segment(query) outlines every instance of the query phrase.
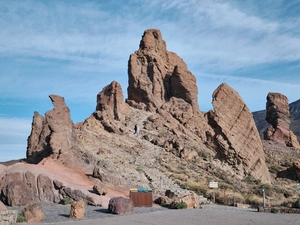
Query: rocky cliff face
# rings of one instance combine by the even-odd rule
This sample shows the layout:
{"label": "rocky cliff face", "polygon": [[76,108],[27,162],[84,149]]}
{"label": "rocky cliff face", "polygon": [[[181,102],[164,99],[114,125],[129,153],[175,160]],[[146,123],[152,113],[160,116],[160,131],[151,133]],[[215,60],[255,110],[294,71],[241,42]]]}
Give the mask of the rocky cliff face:
{"label": "rocky cliff face", "polygon": [[166,45],[159,30],[149,29],[144,32],[142,39],[140,43],[140,48],[135,53],[131,55],[128,64],[128,74],[129,78],[128,95],[128,101],[132,106],[134,103],[144,103],[148,110],[152,111],[162,106],[166,102],[173,97],[182,99],[193,106],[197,111],[198,107],[197,97],[198,91],[195,78],[189,70],[183,60],[176,54],[166,50]]}
{"label": "rocky cliff face", "polygon": [[[124,103],[122,88],[116,81],[103,88],[97,96],[96,110],[82,123],[73,124],[70,118],[70,112],[62,97],[50,95],[54,109],[47,112],[45,118],[37,113],[34,115],[31,134],[28,139],[27,160],[34,163],[44,164],[45,159],[50,159],[73,168],[78,168],[90,175],[96,166],[101,182],[115,186],[129,187],[136,186],[149,186],[159,191],[163,191],[167,188],[178,188],[187,182],[207,184],[206,177],[212,176],[216,179],[225,179],[229,186],[238,179],[242,179],[250,175],[255,178],[268,183],[271,179],[268,172],[260,139],[253,121],[252,115],[238,93],[225,83],[219,86],[213,94],[213,102],[214,110],[207,113],[200,111],[197,98],[198,91],[195,76],[190,72],[182,59],[174,53],[167,51],[166,45],[159,30],[151,29],[145,31],[138,50],[130,56],[128,64],[128,75],[129,79],[128,98]],[[135,124],[139,127],[141,132],[137,135],[133,134]]]}
{"label": "rocky cliff face", "polygon": [[279,93],[269,93],[267,97],[266,110],[266,121],[273,126],[269,127],[265,133],[265,138],[269,140],[273,140],[279,143],[287,146],[292,147],[300,148],[300,146],[294,133],[290,129],[290,115],[288,101],[287,97]]}
{"label": "rocky cliff face", "polygon": [[213,102],[214,110],[209,112],[208,113],[208,122],[214,130],[213,138],[212,139],[216,146],[217,151],[216,158],[217,158],[231,166],[233,171],[239,175],[242,179],[247,173],[262,180],[271,180],[265,162],[265,158],[261,141],[253,119],[252,114],[241,98],[238,93],[225,83],[223,83],[213,92]]}

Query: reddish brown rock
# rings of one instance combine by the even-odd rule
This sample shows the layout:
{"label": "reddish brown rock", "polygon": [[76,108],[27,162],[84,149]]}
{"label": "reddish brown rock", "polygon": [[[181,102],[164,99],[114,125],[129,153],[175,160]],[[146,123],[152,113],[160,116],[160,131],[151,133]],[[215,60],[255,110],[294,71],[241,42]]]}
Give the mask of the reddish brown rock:
{"label": "reddish brown rock", "polygon": [[232,170],[242,178],[246,175],[251,175],[257,179],[260,179],[265,182],[270,182],[271,179],[265,161],[265,157],[261,140],[252,116],[252,114],[242,99],[237,92],[225,83],[223,83],[213,92],[213,102],[214,110],[208,113],[208,117],[209,123],[214,130],[213,140],[217,148],[217,153],[216,157],[230,166]]}
{"label": "reddish brown rock", "polygon": [[113,214],[125,214],[133,212],[134,208],[134,204],[132,200],[130,199],[125,198],[121,197],[115,197],[110,199],[108,207],[108,211]]}
{"label": "reddish brown rock", "polygon": [[268,93],[266,107],[266,119],[268,123],[272,124],[272,126],[268,128],[264,135],[267,140],[272,140],[278,143],[291,147],[300,148],[300,146],[296,136],[290,129],[290,117],[289,106],[287,97],[279,93]]}
{"label": "reddish brown rock", "polygon": [[182,59],[174,53],[167,51],[165,42],[162,38],[160,31],[155,29],[149,29],[144,32],[142,39],[140,43],[140,49],[131,55],[128,64],[128,71],[129,81],[127,102],[132,105],[133,105],[132,101],[138,103],[143,103],[147,106],[148,110],[152,111],[156,108],[159,108],[172,97],[181,98],[192,105],[196,109],[198,109],[197,95],[198,91],[196,84],[196,79],[188,69],[186,65]]}
{"label": "reddish brown rock", "polygon": [[41,174],[37,177],[37,186],[39,199],[43,201],[44,202],[54,202],[58,203],[59,201],[59,199],[57,195],[55,195],[54,190],[53,182],[47,175]]}
{"label": "reddish brown rock", "polygon": [[23,216],[26,218],[26,222],[31,223],[41,222],[45,217],[44,213],[41,208],[39,204],[32,204],[34,205],[30,205],[24,208],[22,211]]}
{"label": "reddish brown rock", "polygon": [[48,157],[51,153],[51,149],[48,142],[47,141],[50,136],[51,131],[50,130],[48,126],[46,125],[46,121],[44,117],[39,114],[38,112],[34,112],[34,114],[32,124],[32,128],[30,136],[28,138],[27,143],[27,153],[26,151],[27,160],[32,163],[36,163],[40,162],[43,158]]}
{"label": "reddish brown rock", "polygon": [[7,208],[1,200],[0,203],[0,210],[6,210]]}
{"label": "reddish brown rock", "polygon": [[127,110],[127,105],[125,104],[122,89],[119,83],[113,81],[111,84],[104,87],[102,91],[97,95],[97,102],[96,111],[106,111],[106,112],[110,118],[117,120],[124,120],[124,116]]}
{"label": "reddish brown rock", "polygon": [[31,203],[33,196],[32,190],[26,184],[26,183],[20,180],[15,180],[5,185],[1,190],[1,194],[5,204],[11,206],[22,206]]}
{"label": "reddish brown rock", "polygon": [[81,219],[85,218],[84,217],[85,211],[85,203],[81,200],[79,201],[75,201],[71,203],[70,218]]}

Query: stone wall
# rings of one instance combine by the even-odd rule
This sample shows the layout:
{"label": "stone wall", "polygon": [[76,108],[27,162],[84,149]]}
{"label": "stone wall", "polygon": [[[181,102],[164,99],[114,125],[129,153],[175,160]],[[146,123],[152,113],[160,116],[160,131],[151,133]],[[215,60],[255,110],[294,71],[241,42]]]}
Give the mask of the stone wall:
{"label": "stone wall", "polygon": [[0,224],[3,225],[12,225],[16,224],[16,223],[18,212],[17,210],[0,210]]}

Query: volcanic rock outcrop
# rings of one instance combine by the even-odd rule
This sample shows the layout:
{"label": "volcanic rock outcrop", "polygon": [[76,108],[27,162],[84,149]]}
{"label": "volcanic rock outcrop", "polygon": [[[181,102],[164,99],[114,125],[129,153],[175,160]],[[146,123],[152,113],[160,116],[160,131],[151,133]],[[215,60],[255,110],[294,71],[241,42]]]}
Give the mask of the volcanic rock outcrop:
{"label": "volcanic rock outcrop", "polygon": [[216,158],[217,158],[231,166],[237,174],[239,174],[241,178],[248,174],[265,181],[270,181],[270,178],[268,170],[265,164],[265,158],[261,141],[253,119],[252,114],[238,93],[225,83],[223,83],[213,92],[213,102],[214,110],[208,112],[208,122],[214,130],[212,141],[216,144],[217,152]]}
{"label": "volcanic rock outcrop", "polygon": [[268,93],[266,107],[266,121],[272,125],[266,130],[265,135],[266,140],[272,140],[283,145],[290,147],[300,148],[300,146],[296,136],[290,129],[290,115],[288,101],[287,97],[279,93]]}
{"label": "volcanic rock outcrop", "polygon": [[182,99],[193,106],[193,108],[198,109],[198,101],[197,99],[198,91],[195,78],[189,70],[183,60],[176,54],[166,50],[166,45],[159,30],[153,29],[149,29],[144,32],[142,39],[140,43],[140,49],[131,55],[128,64],[128,73],[129,79],[128,94],[128,98],[127,102],[135,101],[137,103],[144,103],[148,110],[152,111],[159,108],[173,97]]}
{"label": "volcanic rock outcrop", "polygon": [[[128,98],[124,103],[122,88],[116,81],[103,88],[97,96],[96,110],[85,121],[74,125],[70,117],[70,111],[62,97],[54,95],[50,95],[54,108],[46,113],[45,118],[35,112],[32,125],[32,130],[28,139],[27,162],[43,165],[49,160],[53,163],[60,163],[75,171],[80,170],[86,174],[93,174],[98,181],[100,186],[105,186],[128,188],[133,186],[150,187],[164,194],[166,189],[175,188],[180,190],[180,186],[186,185],[187,181],[207,183],[206,176],[214,176],[221,180],[224,175],[230,185],[237,179],[242,179],[249,175],[264,182],[270,182],[270,176],[266,164],[260,139],[251,114],[249,110],[237,92],[225,83],[219,86],[213,94],[213,103],[214,109],[206,113],[200,111],[197,98],[198,91],[195,76],[190,72],[182,59],[174,53],[167,51],[166,45],[159,30],[151,29],[145,31],[138,50],[130,56],[128,64],[128,75],[129,79]],[[71,197],[77,191],[63,186],[62,181],[56,182],[40,175],[39,179],[40,185],[36,185],[37,176],[33,176],[32,186],[39,191],[33,191],[32,198],[58,202],[59,197],[56,193],[61,192]],[[140,126],[140,135],[134,135],[134,125]],[[20,182],[28,182],[21,174]],[[40,194],[41,187],[48,194]],[[4,192],[7,182],[1,184]]]}
{"label": "volcanic rock outcrop", "polygon": [[32,124],[32,130],[28,140],[27,154],[27,158],[29,162],[38,163],[44,158],[51,155],[51,157],[58,159],[62,153],[66,153],[72,146],[74,138],[73,137],[73,123],[70,117],[70,112],[69,108],[65,104],[64,98],[56,95],[49,95],[50,98],[54,106],[53,110],[47,111],[45,118],[39,114],[40,113],[35,112]]}

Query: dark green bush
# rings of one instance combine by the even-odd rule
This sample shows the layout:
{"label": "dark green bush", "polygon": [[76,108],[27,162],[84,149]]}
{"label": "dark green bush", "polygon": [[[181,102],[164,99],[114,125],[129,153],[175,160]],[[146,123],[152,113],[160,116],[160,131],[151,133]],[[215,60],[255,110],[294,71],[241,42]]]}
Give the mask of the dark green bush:
{"label": "dark green bush", "polygon": [[173,207],[175,209],[186,209],[187,208],[187,204],[184,202],[178,202],[174,204]]}
{"label": "dark green bush", "polygon": [[63,200],[63,204],[66,205],[73,203],[71,202],[73,201],[71,197],[67,196],[65,196]]}
{"label": "dark green bush", "polygon": [[277,208],[271,208],[271,213],[277,214],[278,212],[279,214],[279,209]]}
{"label": "dark green bush", "polygon": [[18,223],[22,223],[27,221],[26,220],[25,216],[21,213],[20,212],[17,216],[16,222]]}

